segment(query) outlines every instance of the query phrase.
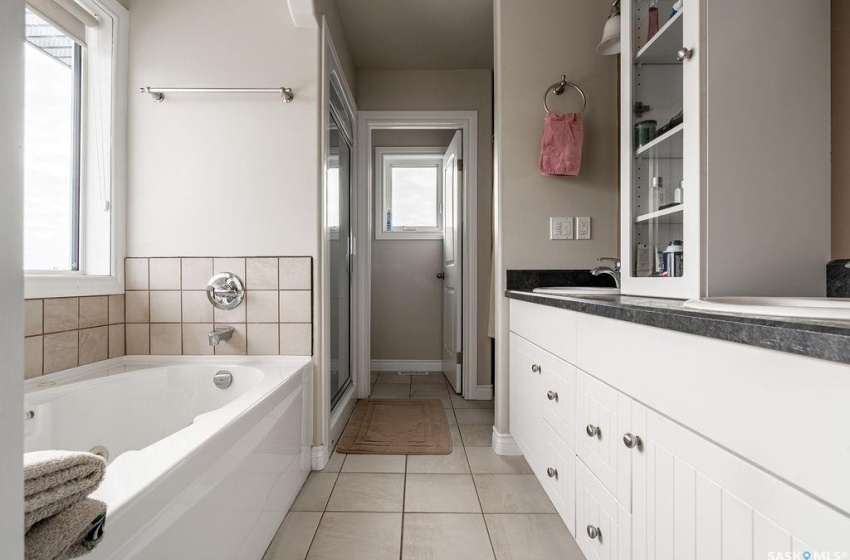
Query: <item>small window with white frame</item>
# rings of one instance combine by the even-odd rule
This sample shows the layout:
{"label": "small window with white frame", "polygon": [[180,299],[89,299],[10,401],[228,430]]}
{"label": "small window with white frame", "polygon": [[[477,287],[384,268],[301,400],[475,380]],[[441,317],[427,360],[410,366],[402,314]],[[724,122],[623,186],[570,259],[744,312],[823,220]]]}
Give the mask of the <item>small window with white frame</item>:
{"label": "small window with white frame", "polygon": [[116,293],[123,291],[124,154],[125,144],[127,48],[128,12],[117,0],[27,0],[24,43],[24,249],[25,298]]}
{"label": "small window with white frame", "polygon": [[376,220],[376,239],[443,239],[442,209],[442,165],[445,148],[380,148],[375,148]]}

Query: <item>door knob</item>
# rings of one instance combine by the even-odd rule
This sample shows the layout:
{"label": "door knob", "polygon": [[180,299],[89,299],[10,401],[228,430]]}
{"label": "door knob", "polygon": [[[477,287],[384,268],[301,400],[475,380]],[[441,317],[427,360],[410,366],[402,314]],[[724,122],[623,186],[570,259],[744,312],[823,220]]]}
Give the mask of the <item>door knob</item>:
{"label": "door knob", "polygon": [[437,274],[436,273],[436,278],[440,279],[444,279],[445,277],[445,273],[441,272]]}
{"label": "door knob", "polygon": [[683,47],[677,51],[676,56],[677,60],[683,62],[686,60],[690,60],[693,56],[694,50]]}
{"label": "door knob", "polygon": [[587,527],[587,534],[590,539],[601,539],[601,532],[599,528],[589,524]]}
{"label": "door knob", "polygon": [[586,427],[586,432],[589,437],[601,437],[601,431],[599,427],[592,424],[588,424]]}
{"label": "door knob", "polygon": [[631,433],[626,433],[623,437],[623,441],[626,447],[630,449],[637,448],[639,449],[642,448],[642,441],[640,437],[635,435]]}
{"label": "door knob", "polygon": [[548,477],[557,479],[558,477],[558,473],[557,469],[550,467],[546,470]]}
{"label": "door knob", "polygon": [[532,372],[536,373],[540,373],[541,371],[541,366],[535,364],[531,366],[531,368]]}
{"label": "door knob", "polygon": [[552,401],[553,400],[557,402],[558,400],[558,393],[551,390],[547,392],[547,396],[548,400]]}

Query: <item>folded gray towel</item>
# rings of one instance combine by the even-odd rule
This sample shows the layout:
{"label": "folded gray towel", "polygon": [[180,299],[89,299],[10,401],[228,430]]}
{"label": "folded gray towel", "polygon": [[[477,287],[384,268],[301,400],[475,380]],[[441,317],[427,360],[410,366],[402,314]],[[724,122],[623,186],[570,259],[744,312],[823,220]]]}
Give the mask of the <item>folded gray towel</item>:
{"label": "folded gray towel", "polygon": [[41,521],[60,512],[85,498],[98,487],[102,480],[106,469],[106,461],[101,457],[90,453],[63,451],[39,451],[24,454],[24,463],[25,531],[29,531],[32,526]]}
{"label": "folded gray towel", "polygon": [[87,553],[99,543],[102,536],[107,505],[100,501],[88,498],[74,504],[57,514],[34,525],[25,535],[25,560],[62,560],[79,557]]}

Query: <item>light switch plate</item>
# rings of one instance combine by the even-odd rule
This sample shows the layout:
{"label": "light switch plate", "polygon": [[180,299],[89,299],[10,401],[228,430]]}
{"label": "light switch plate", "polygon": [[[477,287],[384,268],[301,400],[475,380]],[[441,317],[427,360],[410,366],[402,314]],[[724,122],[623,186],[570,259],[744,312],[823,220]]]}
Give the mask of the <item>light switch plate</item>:
{"label": "light switch plate", "polygon": [[576,220],[576,239],[583,240],[587,240],[591,239],[591,217],[577,217]]}
{"label": "light switch plate", "polygon": [[574,239],[573,217],[550,217],[550,240],[570,240]]}

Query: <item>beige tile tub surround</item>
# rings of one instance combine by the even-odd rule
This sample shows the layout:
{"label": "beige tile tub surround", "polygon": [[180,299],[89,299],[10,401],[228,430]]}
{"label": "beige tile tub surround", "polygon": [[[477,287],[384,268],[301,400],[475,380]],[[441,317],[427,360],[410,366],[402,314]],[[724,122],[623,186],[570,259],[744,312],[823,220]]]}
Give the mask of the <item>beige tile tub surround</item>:
{"label": "beige tile tub surround", "polygon": [[124,295],[94,296],[26,300],[25,305],[25,379],[125,355],[125,299]]}
{"label": "beige tile tub surround", "polygon": [[[241,355],[312,355],[312,259],[308,257],[211,257],[161,258],[126,258],[127,279],[126,306],[126,354]],[[205,287],[212,276],[224,272],[235,273],[246,286],[245,299],[241,305],[231,310],[216,309],[208,300]],[[208,345],[207,332],[219,326],[230,326],[235,329],[233,337],[214,348]]]}

